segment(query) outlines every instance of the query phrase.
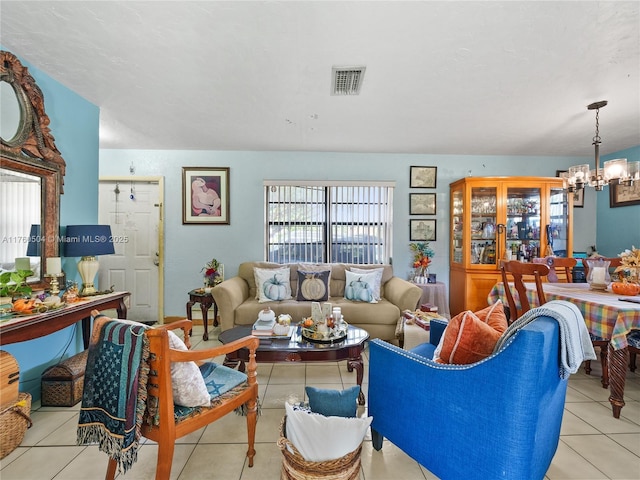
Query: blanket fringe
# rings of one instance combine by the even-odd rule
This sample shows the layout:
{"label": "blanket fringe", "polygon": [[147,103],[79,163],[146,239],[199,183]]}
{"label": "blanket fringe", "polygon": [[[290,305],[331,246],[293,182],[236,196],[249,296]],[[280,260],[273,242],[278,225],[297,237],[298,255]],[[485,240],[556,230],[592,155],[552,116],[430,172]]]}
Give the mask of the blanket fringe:
{"label": "blanket fringe", "polygon": [[99,450],[105,453],[118,464],[118,470],[121,474],[125,474],[133,465],[137,460],[139,441],[136,439],[132,445],[126,450],[122,450],[122,441],[108,434],[104,428],[100,425],[87,425],[83,426],[79,426],[77,430],[77,445],[98,444]]}

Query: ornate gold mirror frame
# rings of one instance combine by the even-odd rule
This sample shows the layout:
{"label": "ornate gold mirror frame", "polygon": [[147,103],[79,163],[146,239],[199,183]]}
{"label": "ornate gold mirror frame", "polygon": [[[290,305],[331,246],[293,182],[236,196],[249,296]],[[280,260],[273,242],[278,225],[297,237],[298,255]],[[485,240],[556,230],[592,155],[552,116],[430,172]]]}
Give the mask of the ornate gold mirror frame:
{"label": "ornate gold mirror frame", "polygon": [[[29,283],[36,287],[44,286],[44,268],[47,258],[59,256],[60,196],[63,191],[63,181],[66,164],[55,144],[55,140],[49,129],[50,120],[45,111],[43,94],[26,67],[22,65],[18,58],[9,52],[0,50],[0,82],[7,82],[15,93],[19,111],[15,134],[9,139],[0,138],[0,167],[4,170],[8,170],[39,177],[41,181],[40,210],[41,214],[40,231],[38,237],[40,241],[40,277]],[[1,209],[20,208],[20,203],[17,198],[13,205],[4,204]]]}

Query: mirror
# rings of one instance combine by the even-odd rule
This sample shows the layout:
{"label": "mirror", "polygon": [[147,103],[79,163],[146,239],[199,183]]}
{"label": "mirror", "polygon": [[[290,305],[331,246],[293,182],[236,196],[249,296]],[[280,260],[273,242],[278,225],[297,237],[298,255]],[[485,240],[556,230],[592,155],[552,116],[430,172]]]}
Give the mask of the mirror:
{"label": "mirror", "polygon": [[0,201],[2,205],[2,214],[0,218],[0,271],[11,270],[27,261],[35,274],[28,281],[35,288],[43,288],[47,286],[43,267],[47,258],[59,256],[59,207],[66,164],[56,147],[54,139],[48,126],[50,121],[45,112],[43,94],[28,71],[14,55],[6,51],[0,51],[0,109],[2,113],[0,133]]}

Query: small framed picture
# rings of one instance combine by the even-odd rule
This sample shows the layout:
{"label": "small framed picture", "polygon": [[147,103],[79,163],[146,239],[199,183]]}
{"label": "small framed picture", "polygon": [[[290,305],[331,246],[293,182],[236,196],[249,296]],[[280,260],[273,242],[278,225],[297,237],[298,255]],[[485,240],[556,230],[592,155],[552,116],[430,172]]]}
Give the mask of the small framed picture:
{"label": "small framed picture", "polygon": [[434,273],[430,273],[428,274],[427,283],[432,284],[433,284],[437,283],[436,276],[436,274]]}
{"label": "small framed picture", "polygon": [[640,182],[634,182],[632,186],[627,186],[619,184],[609,184],[610,198],[610,208],[622,207],[640,204]]}
{"label": "small framed picture", "polygon": [[436,193],[410,193],[410,215],[436,215]]}
{"label": "small framed picture", "polygon": [[410,166],[410,188],[436,188],[437,167],[433,166]]}
{"label": "small framed picture", "polygon": [[182,192],[183,224],[230,224],[229,185],[229,178],[230,172],[228,167],[182,167]]}
{"label": "small framed picture", "polygon": [[436,241],[436,219],[417,219],[415,220],[410,220],[410,241]]}

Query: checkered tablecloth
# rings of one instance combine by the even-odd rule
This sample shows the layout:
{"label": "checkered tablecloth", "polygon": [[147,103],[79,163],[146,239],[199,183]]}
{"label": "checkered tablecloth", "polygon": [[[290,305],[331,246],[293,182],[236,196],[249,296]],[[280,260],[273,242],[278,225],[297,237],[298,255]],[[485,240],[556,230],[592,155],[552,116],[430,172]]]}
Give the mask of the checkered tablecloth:
{"label": "checkered tablecloth", "polygon": [[[627,347],[627,334],[633,329],[640,329],[640,304],[636,304],[619,300],[622,296],[615,294],[610,291],[592,291],[587,283],[544,283],[543,288],[547,301],[554,300],[564,300],[575,304],[583,314],[587,327],[592,334],[600,337],[610,339],[615,350]],[[499,282],[493,287],[488,296],[488,302],[493,305],[499,298],[506,304],[503,282]],[[532,306],[538,306],[534,283],[525,283],[528,300]],[[516,293],[514,299],[519,306],[519,300]]]}

